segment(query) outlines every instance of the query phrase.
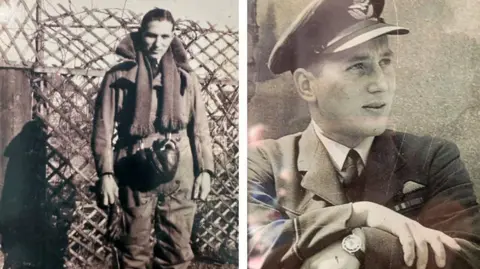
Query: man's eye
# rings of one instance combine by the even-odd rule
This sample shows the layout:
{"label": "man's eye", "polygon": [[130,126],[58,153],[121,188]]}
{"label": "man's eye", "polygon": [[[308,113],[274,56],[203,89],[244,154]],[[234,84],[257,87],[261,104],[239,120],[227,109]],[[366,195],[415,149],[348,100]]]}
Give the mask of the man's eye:
{"label": "man's eye", "polygon": [[391,64],[391,59],[382,59],[379,64],[381,65],[379,66],[387,66]]}
{"label": "man's eye", "polygon": [[365,64],[363,63],[358,63],[353,65],[352,65],[347,68],[347,71],[358,71],[365,70],[366,68]]}

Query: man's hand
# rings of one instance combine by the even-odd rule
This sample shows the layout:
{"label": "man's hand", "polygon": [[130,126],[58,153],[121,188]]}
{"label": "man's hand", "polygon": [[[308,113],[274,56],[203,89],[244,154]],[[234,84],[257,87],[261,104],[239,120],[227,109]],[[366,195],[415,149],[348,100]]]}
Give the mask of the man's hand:
{"label": "man's hand", "polygon": [[103,200],[103,205],[106,206],[111,205],[109,204],[114,204],[119,195],[119,190],[116,182],[112,174],[106,174],[102,176],[101,181],[101,193]]}
{"label": "man's hand", "polygon": [[341,242],[337,242],[332,244],[318,253],[307,259],[302,265],[301,269],[324,269],[326,268],[331,269],[358,269],[360,266],[360,261],[354,256],[346,252],[342,247]]}
{"label": "man's hand", "polygon": [[196,199],[206,200],[207,197],[210,192],[211,188],[211,178],[210,174],[206,172],[202,172],[197,178],[195,182],[193,198]]}
{"label": "man's hand", "polygon": [[410,267],[417,258],[416,269],[425,269],[428,261],[428,244],[435,253],[435,260],[438,267],[443,268],[446,263],[446,255],[445,246],[457,251],[462,249],[454,239],[447,235],[439,231],[427,228],[423,226],[419,223],[381,205],[369,202],[358,202],[353,204],[353,214],[356,219],[359,215],[366,226],[383,230],[397,236],[402,246],[405,264]]}

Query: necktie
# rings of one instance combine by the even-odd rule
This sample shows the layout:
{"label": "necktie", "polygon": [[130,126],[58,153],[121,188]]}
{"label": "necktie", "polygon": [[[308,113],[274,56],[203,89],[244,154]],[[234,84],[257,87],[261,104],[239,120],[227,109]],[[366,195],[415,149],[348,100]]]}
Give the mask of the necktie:
{"label": "necktie", "polygon": [[351,184],[355,179],[359,177],[359,165],[361,165],[361,158],[357,151],[353,149],[351,149],[348,153],[343,167],[342,170],[346,174],[343,178],[342,182],[344,186],[347,186]]}
{"label": "necktie", "polygon": [[159,63],[156,58],[149,57],[150,65],[152,70],[152,74],[154,78],[158,73],[159,69]]}

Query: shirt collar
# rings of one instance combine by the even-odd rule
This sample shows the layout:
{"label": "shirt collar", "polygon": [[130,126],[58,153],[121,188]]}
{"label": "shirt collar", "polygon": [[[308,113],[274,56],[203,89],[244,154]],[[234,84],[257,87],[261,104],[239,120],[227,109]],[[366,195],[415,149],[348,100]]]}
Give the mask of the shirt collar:
{"label": "shirt collar", "polygon": [[149,55],[146,57],[149,59],[150,63],[156,67],[157,67],[160,61],[160,60],[157,59]]}
{"label": "shirt collar", "polygon": [[[346,159],[347,155],[350,150],[351,149],[335,141],[330,139],[323,135],[323,132],[319,126],[312,120],[312,123],[314,127],[315,132],[327,150],[337,170],[340,172]],[[358,146],[354,148],[359,154],[362,160],[364,165],[366,165],[369,152],[373,142],[375,136],[371,136],[364,139]]]}

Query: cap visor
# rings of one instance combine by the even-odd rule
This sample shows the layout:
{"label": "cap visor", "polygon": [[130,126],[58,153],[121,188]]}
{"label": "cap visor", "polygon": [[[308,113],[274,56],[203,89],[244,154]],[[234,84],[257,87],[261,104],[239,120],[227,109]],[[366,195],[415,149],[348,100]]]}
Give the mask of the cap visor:
{"label": "cap visor", "polygon": [[380,36],[388,34],[391,35],[401,35],[408,34],[409,30],[406,28],[398,26],[382,23],[375,23],[352,33],[342,38],[335,42],[325,49],[324,53],[335,53],[343,51],[349,49],[373,39]]}

